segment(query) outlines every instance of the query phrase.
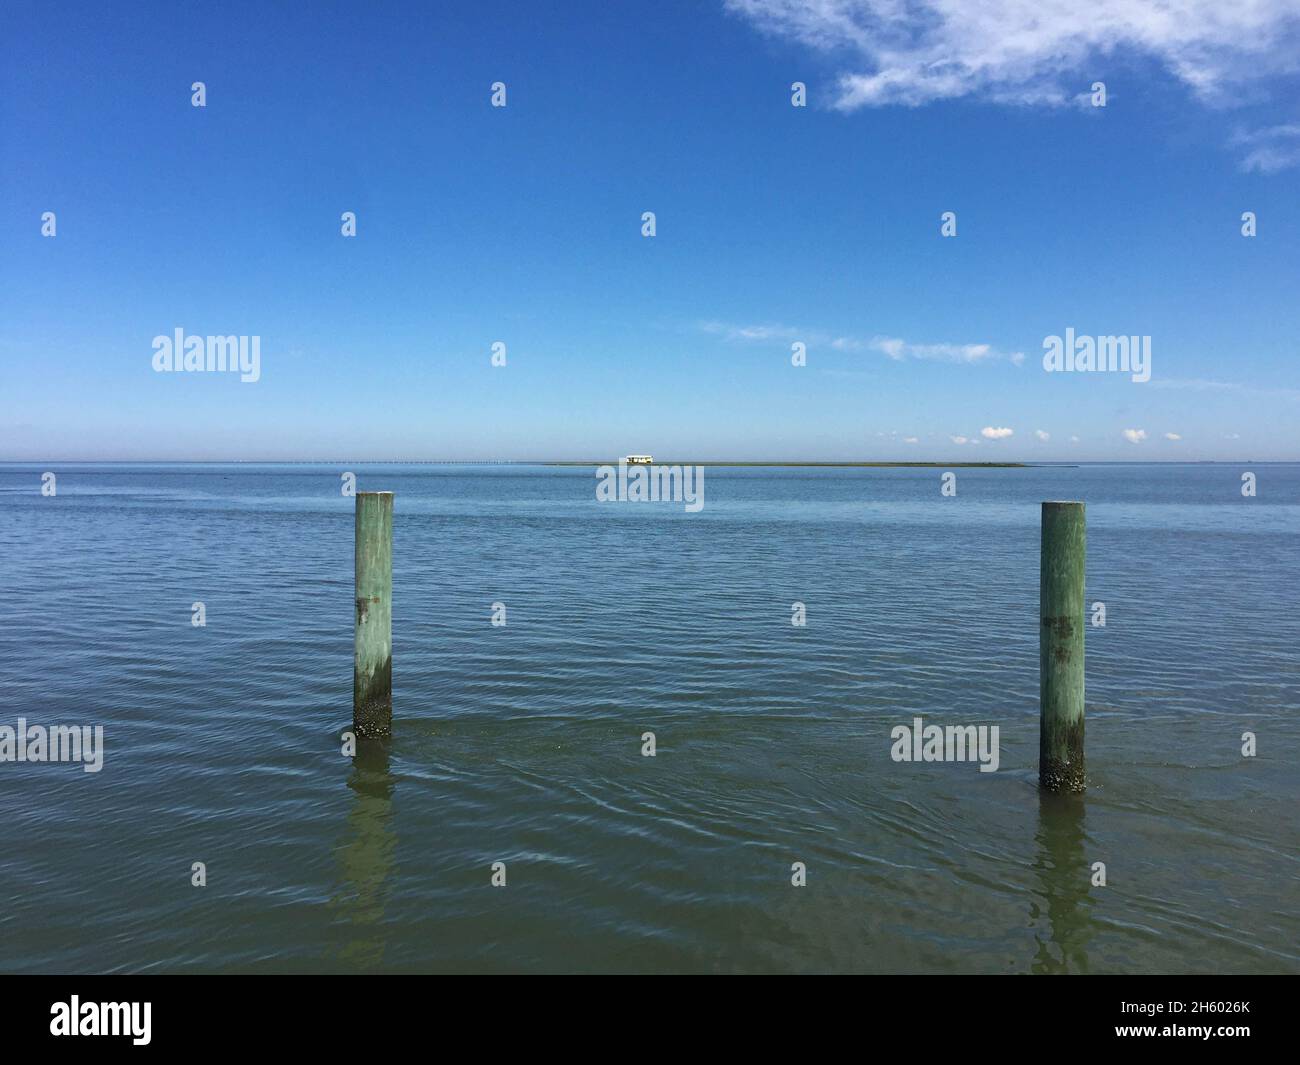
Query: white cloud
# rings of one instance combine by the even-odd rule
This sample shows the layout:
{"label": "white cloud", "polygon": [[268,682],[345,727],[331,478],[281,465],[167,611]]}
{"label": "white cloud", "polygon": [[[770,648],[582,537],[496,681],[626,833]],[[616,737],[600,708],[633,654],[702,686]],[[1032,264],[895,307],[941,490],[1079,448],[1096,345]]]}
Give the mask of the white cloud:
{"label": "white cloud", "polygon": [[1205,100],[1225,100],[1235,86],[1297,69],[1296,39],[1300,16],[1295,0],[1093,0],[1085,5],[1073,0],[725,0],[726,6],[769,34],[787,37],[824,52],[855,56],[848,71],[840,75],[835,106],[842,110],[893,104],[912,106],[975,94],[994,102],[1033,105],[1066,104],[1118,62],[1140,56],[1154,58],[1195,95]]}
{"label": "white cloud", "polygon": [[1039,441],[1046,441],[1050,439],[1050,433],[1041,429],[1037,429],[1034,434]]}
{"label": "white cloud", "polygon": [[1004,353],[985,343],[977,344],[952,344],[948,343],[920,344],[910,343],[898,338],[878,336],[866,342],[856,341],[851,338],[838,338],[830,345],[840,350],[859,350],[864,347],[884,354],[897,361],[916,359],[968,364],[994,360],[1007,360],[1018,366],[1024,362],[1023,352]]}
{"label": "white cloud", "polygon": [[908,444],[915,444],[919,443],[919,438],[913,436],[904,438],[904,442]]}
{"label": "white cloud", "polygon": [[1248,172],[1257,172],[1266,175],[1300,165],[1300,124],[1285,124],[1239,134],[1230,142],[1235,146],[1247,148],[1247,152],[1241,162],[1241,168]]}
{"label": "white cloud", "polygon": [[1073,443],[1080,443],[1080,438],[1076,435],[1072,435],[1069,440]]}
{"label": "white cloud", "polygon": [[1182,437],[1179,433],[1167,432],[1164,435],[1167,440],[1176,442],[1182,440]]}
{"label": "white cloud", "polygon": [[991,440],[1002,439],[1012,436],[1014,432],[1012,428],[985,426],[981,431],[981,435],[986,438]]}
{"label": "white cloud", "polygon": [[1236,433],[1224,433],[1224,439],[1233,440],[1240,439],[1240,434]]}
{"label": "white cloud", "polygon": [[967,437],[963,436],[953,435],[950,438],[954,444],[960,445],[964,445],[970,442]]}
{"label": "white cloud", "polygon": [[1129,428],[1123,430],[1123,436],[1130,442],[1136,444],[1146,439],[1148,435],[1144,429],[1135,429]]}

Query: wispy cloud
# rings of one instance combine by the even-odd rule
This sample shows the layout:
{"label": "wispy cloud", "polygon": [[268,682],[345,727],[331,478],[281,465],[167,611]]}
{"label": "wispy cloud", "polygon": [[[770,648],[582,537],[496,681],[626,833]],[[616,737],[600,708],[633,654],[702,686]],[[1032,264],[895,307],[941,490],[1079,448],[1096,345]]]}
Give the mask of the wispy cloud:
{"label": "wispy cloud", "polygon": [[1091,82],[1110,53],[1153,57],[1200,99],[1221,100],[1237,85],[1297,69],[1296,39],[1300,13],[1294,0],[1179,0],[1155,4],[1149,0],[1098,0],[1082,5],[1073,0],[1004,0],[983,3],[956,0],[725,0],[728,9],[745,17],[763,32],[793,39],[821,51],[855,57],[849,69],[839,77],[835,107],[844,110],[891,104],[914,105],[977,94],[995,102],[1028,105],[1066,104]]}
{"label": "wispy cloud", "polygon": [[1242,170],[1268,175],[1300,165],[1300,124],[1284,124],[1236,134],[1230,143],[1247,150],[1241,161]]}
{"label": "wispy cloud", "polygon": [[1039,441],[1047,442],[1050,438],[1050,433],[1041,429],[1037,429],[1034,434]]}
{"label": "wispy cloud", "polygon": [[899,338],[877,336],[866,342],[854,341],[849,338],[837,338],[830,345],[838,350],[858,350],[864,347],[884,354],[897,361],[912,359],[930,360],[955,363],[974,363],[1003,360],[1019,365],[1024,362],[1024,354],[1020,352],[1002,352],[985,343],[973,344],[934,343],[928,344],[910,343]]}
{"label": "wispy cloud", "polygon": [[1242,383],[1204,379],[1162,378],[1151,382],[1152,387],[1165,389],[1222,392],[1227,393],[1294,400],[1300,400],[1300,389],[1283,387],[1279,388],[1267,388]]}
{"label": "wispy cloud", "polygon": [[764,325],[738,326],[720,322],[710,321],[701,324],[700,328],[707,333],[720,336],[729,341],[761,341],[784,340],[792,341],[802,339],[808,343],[808,333],[791,327]]}
{"label": "wispy cloud", "polygon": [[715,321],[701,323],[700,328],[705,332],[733,342],[767,343],[779,341],[789,343],[800,341],[812,348],[821,347],[840,352],[864,352],[881,354],[895,361],[917,360],[967,364],[1003,361],[1021,366],[1025,357],[1022,352],[1004,352],[987,343],[916,343],[895,337],[877,335],[868,338],[836,334],[817,329],[806,329],[777,324],[739,325]]}
{"label": "wispy cloud", "polygon": [[1178,442],[1182,440],[1182,436],[1180,434],[1172,432],[1166,432],[1164,435],[1165,439],[1174,442]]}
{"label": "wispy cloud", "polygon": [[1139,429],[1127,428],[1122,431],[1122,435],[1131,443],[1135,444],[1139,443],[1147,438],[1147,432],[1143,429]]}

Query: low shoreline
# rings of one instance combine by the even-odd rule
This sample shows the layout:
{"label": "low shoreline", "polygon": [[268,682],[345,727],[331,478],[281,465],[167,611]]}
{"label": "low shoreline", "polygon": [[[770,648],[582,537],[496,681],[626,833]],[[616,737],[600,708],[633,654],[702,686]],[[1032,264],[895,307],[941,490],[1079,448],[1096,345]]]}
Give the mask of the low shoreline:
{"label": "low shoreline", "polygon": [[[982,462],[962,461],[958,462],[886,461],[799,462],[757,461],[699,461],[681,462],[673,460],[653,463],[657,466],[670,465],[716,467],[795,468],[811,467],[822,468],[1027,468],[1034,464],[1018,462]],[[617,461],[595,461],[551,461],[539,465],[563,467],[580,467],[610,465],[617,465]],[[1047,465],[1065,465],[1061,464],[1042,464]]]}

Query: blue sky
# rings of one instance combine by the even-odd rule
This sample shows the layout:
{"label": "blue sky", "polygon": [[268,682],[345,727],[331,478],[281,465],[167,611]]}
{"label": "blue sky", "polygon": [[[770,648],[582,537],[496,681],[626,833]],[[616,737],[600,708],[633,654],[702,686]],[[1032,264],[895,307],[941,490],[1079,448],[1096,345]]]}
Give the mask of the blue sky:
{"label": "blue sky", "polygon": [[[923,0],[895,18],[883,0],[800,3],[790,0],[644,3],[6,5],[0,61],[0,459],[605,459],[632,451],[679,459],[1158,460],[1300,459],[1300,85],[1294,0],[1238,11],[1195,0],[1173,21],[1136,2],[953,5]],[[1151,336],[1153,378],[1043,371],[1043,338],[1065,332]],[[261,377],[153,371],[153,337],[175,331],[261,337]],[[1100,79],[1108,90],[1104,109],[1076,98]],[[807,83],[808,107],[791,107],[791,82]],[[1256,212],[1258,236],[1241,236],[1241,212]],[[340,235],[342,212],[357,213],[357,237]],[[940,236],[942,212],[957,213],[957,236]],[[807,343],[807,366],[790,365],[793,341]],[[191,106],[192,82],[206,83],[206,108]],[[494,81],[506,83],[507,107],[490,105]],[[641,236],[642,212],[656,213],[656,236]],[[56,213],[57,236],[40,234],[45,211]],[[506,366],[490,365],[495,341],[506,343]]]}

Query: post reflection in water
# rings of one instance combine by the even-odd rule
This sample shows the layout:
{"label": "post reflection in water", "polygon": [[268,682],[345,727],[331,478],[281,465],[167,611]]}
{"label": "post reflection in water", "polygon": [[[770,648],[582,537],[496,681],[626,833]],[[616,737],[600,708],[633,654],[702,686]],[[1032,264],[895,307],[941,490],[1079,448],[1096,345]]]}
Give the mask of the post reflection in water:
{"label": "post reflection in water", "polygon": [[1039,889],[1029,911],[1038,947],[1030,968],[1036,973],[1088,972],[1086,947],[1091,936],[1091,870],[1086,845],[1084,796],[1041,792],[1039,799],[1039,826],[1036,834],[1037,856],[1033,864]]}
{"label": "post reflection in water", "polygon": [[342,941],[338,957],[346,969],[368,969],[382,964],[385,946],[384,910],[397,839],[392,823],[392,800],[395,782],[390,770],[390,754],[387,741],[359,739],[347,785],[352,795],[343,841],[336,851],[339,867],[339,881],[331,902]]}

